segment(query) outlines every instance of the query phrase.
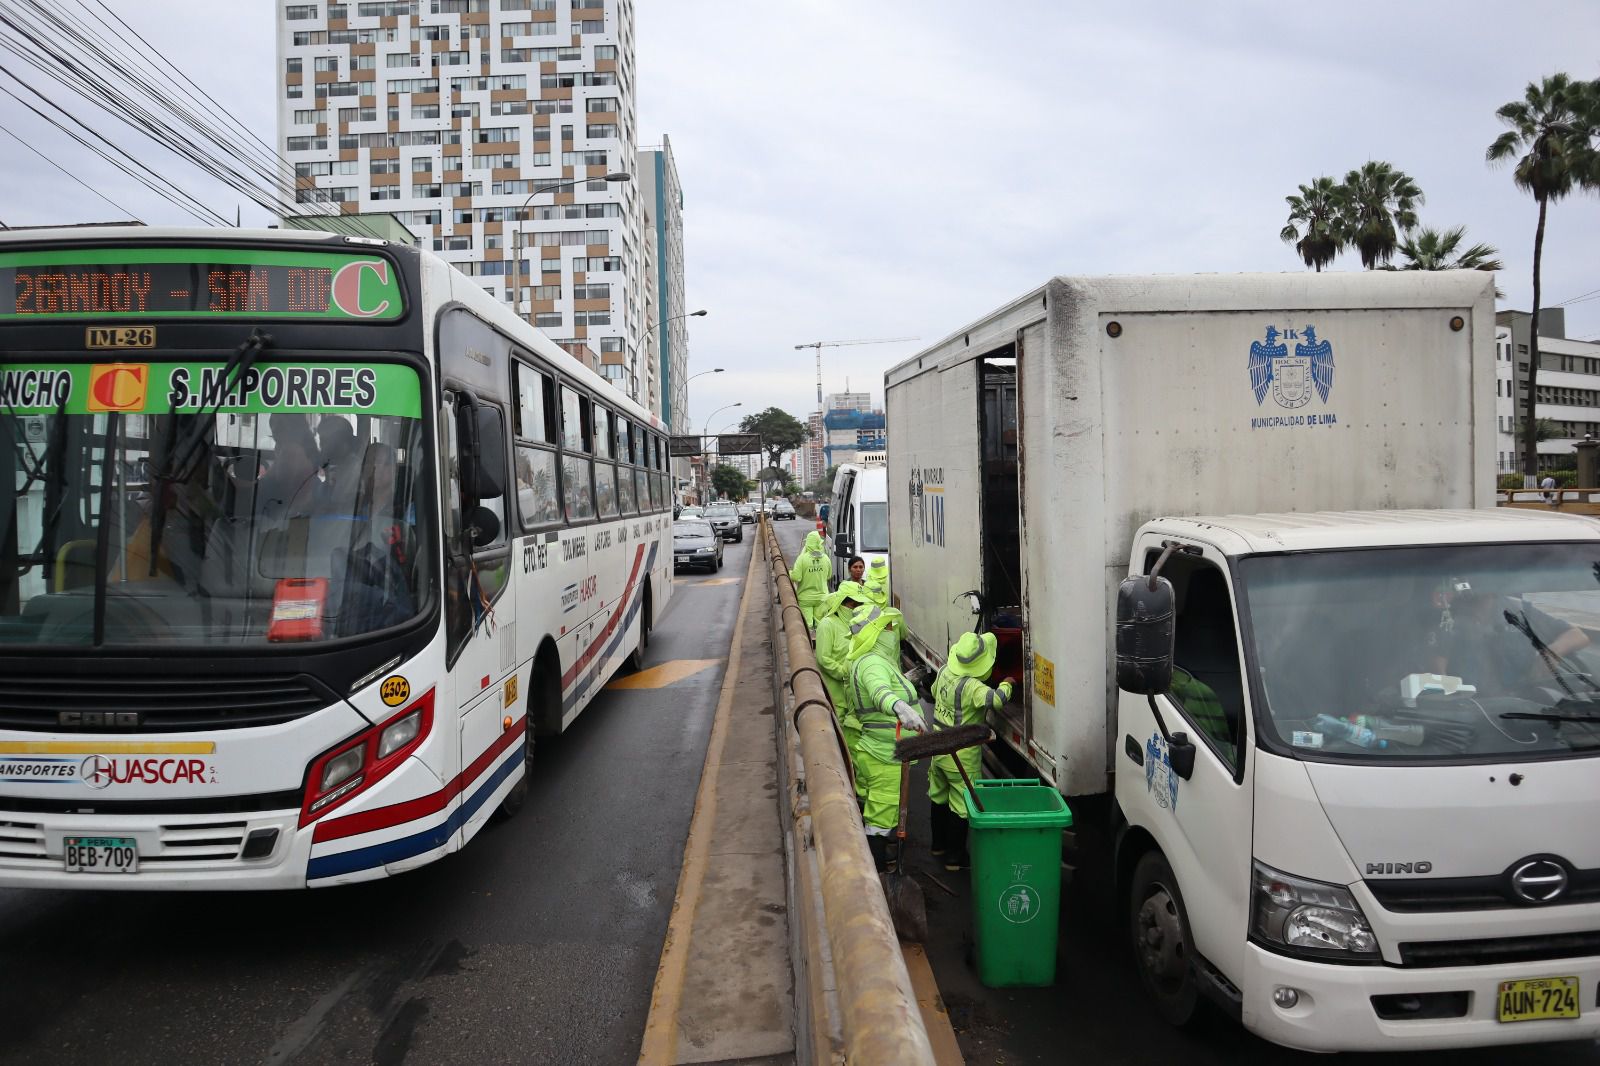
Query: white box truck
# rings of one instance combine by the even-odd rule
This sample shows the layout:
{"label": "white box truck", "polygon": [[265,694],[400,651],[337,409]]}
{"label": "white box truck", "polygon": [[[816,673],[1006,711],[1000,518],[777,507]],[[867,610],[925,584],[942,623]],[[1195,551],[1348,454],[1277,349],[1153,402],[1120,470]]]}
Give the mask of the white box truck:
{"label": "white box truck", "polygon": [[981,624],[1001,634],[1000,667],[1024,682],[995,724],[1006,745],[1073,802],[1080,827],[1103,823],[1111,842],[1102,879],[1114,881],[1142,981],[1165,1018],[1181,1024],[1209,997],[1265,1039],[1317,1051],[1447,1047],[1596,1038],[1600,1023],[1600,524],[1558,514],[1494,509],[1495,385],[1491,277],[1482,273],[1378,273],[1054,279],[886,373],[891,577],[911,651],[936,667],[960,632]]}

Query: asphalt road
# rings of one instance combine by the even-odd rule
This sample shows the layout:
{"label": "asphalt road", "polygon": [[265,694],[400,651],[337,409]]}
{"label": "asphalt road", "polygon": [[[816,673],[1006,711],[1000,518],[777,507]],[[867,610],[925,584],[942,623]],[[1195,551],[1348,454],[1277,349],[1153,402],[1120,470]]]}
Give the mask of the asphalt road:
{"label": "asphalt road", "polygon": [[[1262,1041],[1220,1016],[1206,1018],[1195,1030],[1179,1032],[1166,1025],[1144,999],[1112,897],[1092,884],[1066,885],[1057,955],[1057,984],[1051,988],[995,990],[982,987],[970,962],[971,914],[967,872],[948,873],[927,853],[928,827],[925,765],[913,768],[910,834],[913,870],[922,885],[929,919],[928,955],[968,1065],[1073,1062],[1114,1064],[1183,1063],[1187,1066],[1325,1064],[1326,1057],[1291,1051]],[[1575,1066],[1600,1062],[1600,1045],[1587,1042],[1444,1053],[1347,1055],[1339,1060],[1362,1066],[1514,1066]],[[790,562],[815,522],[777,523],[779,542]]]}
{"label": "asphalt road", "polygon": [[652,638],[647,665],[679,660],[716,660],[715,664],[661,689],[607,690],[560,739],[541,739],[529,803],[514,820],[488,828],[459,855],[382,882],[296,893],[220,894],[0,891],[0,1063],[241,1063],[626,1063],[637,1057],[752,540],[729,544],[721,574],[682,576]]}

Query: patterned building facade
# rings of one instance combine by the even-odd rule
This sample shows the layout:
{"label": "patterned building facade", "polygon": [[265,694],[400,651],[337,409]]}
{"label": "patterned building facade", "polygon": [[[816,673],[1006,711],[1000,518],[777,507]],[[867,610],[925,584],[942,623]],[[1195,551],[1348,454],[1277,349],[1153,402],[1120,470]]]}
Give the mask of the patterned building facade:
{"label": "patterned building facade", "polygon": [[[419,239],[639,402],[661,409],[659,362],[647,355],[655,279],[637,166],[633,0],[322,0],[281,5],[278,18],[279,148],[294,169],[297,199],[304,204],[332,203],[343,213],[390,212]],[[633,180],[607,183],[604,174],[628,172]]]}

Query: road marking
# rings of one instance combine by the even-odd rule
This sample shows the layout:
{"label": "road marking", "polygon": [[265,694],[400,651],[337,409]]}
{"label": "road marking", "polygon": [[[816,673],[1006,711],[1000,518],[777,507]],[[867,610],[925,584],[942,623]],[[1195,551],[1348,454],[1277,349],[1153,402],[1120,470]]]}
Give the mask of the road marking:
{"label": "road marking", "polygon": [[741,579],[730,577],[720,577],[716,578],[707,578],[685,583],[678,587],[687,588],[700,588],[722,586],[739,583]]}
{"label": "road marking", "polygon": [[720,663],[721,659],[685,659],[670,661],[615,680],[606,686],[607,689],[653,689],[664,688],[701,672]]}
{"label": "road marking", "polygon": [[[709,853],[717,806],[715,782],[722,757],[740,666],[741,643],[754,581],[747,580],[731,637],[728,661],[709,739],[674,902],[664,942],[638,1061],[642,1066],[670,1066],[677,1058],[678,1014],[682,1004],[689,947]],[[749,580],[756,572],[758,553],[751,552],[746,576]]]}
{"label": "road marking", "polygon": [[961,1066],[964,1061],[949,1015],[930,965],[925,949],[922,945],[902,942],[901,947],[903,957],[934,1056],[935,1066]]}

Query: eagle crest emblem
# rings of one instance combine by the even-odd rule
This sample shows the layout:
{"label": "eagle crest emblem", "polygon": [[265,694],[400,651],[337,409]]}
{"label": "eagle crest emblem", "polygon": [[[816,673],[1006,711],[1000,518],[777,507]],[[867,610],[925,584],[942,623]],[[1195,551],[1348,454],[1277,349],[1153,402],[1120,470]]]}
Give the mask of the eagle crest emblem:
{"label": "eagle crest emblem", "polygon": [[[1308,404],[1313,388],[1321,401],[1326,403],[1333,385],[1334,365],[1332,344],[1325,339],[1318,340],[1314,326],[1308,325],[1302,329],[1281,331],[1269,325],[1265,332],[1265,341],[1253,341],[1250,346],[1249,367],[1252,391],[1259,406],[1270,388],[1277,403],[1284,408],[1295,409]],[[1292,355],[1288,344],[1289,340],[1296,340]]]}

